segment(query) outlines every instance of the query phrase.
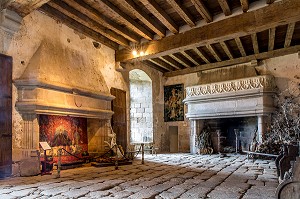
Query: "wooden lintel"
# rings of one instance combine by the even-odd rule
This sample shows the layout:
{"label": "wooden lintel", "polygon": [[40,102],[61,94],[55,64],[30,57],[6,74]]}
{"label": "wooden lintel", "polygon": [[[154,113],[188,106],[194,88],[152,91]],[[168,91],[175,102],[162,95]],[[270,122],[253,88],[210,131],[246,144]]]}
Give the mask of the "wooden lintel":
{"label": "wooden lintel", "polygon": [[57,10],[46,4],[39,8],[39,9],[51,17],[62,22],[63,23],[67,26],[82,34],[95,40],[96,41],[101,43],[115,50],[117,50],[119,46],[118,44],[110,40],[103,36],[99,33],[94,31],[87,27],[83,25],[69,17],[65,15]]}
{"label": "wooden lintel", "polygon": [[179,70],[183,68],[185,68],[185,67],[181,65],[181,64],[177,62],[169,56],[162,56],[164,57],[159,57],[159,58],[170,65]]}
{"label": "wooden lintel", "polygon": [[169,71],[173,71],[177,69],[173,67],[167,63],[162,60],[163,59],[157,58],[152,59],[148,60],[155,64]]}
{"label": "wooden lintel", "polygon": [[53,0],[47,4],[56,9],[60,12],[67,16],[92,29],[95,31],[100,33],[104,36],[113,41],[121,45],[128,46],[129,46],[129,41],[123,37],[119,35],[118,35],[112,31],[107,29],[93,20],[88,17],[66,3],[60,0]]}
{"label": "wooden lintel", "polygon": [[296,53],[300,50],[300,45],[296,45],[298,46],[294,46],[286,48],[279,49],[258,54],[251,55],[244,57],[237,58],[232,60],[228,60],[220,62],[202,65],[191,68],[188,68],[176,71],[164,73],[164,76],[169,77],[180,75],[184,75],[186,74],[198,72],[206,70],[209,70],[222,67],[250,62],[253,60],[259,60],[271,58],[285,55],[289,54]]}
{"label": "wooden lintel", "polygon": [[170,54],[169,56],[178,62],[182,65],[186,67],[187,68],[192,67],[188,64],[190,63],[188,63],[181,57],[177,54]]}
{"label": "wooden lintel", "polygon": [[208,56],[207,56],[196,47],[192,50],[194,50],[199,57],[200,55],[200,57],[205,63],[209,64],[210,62],[208,58]]}
{"label": "wooden lintel", "polygon": [[247,12],[249,9],[249,4],[248,0],[240,0],[241,4],[241,5],[243,12]]}
{"label": "wooden lintel", "polygon": [[[145,56],[141,57],[135,59],[142,60],[166,55],[195,48],[199,46],[204,46],[211,43],[216,43],[244,36],[269,29],[269,28],[296,22],[300,20],[300,14],[299,10],[300,4],[300,0],[282,0],[256,10],[239,15],[227,18],[221,21],[208,24],[202,27],[194,28],[188,31],[178,34],[166,37],[157,41],[153,41],[143,44],[142,47],[145,51]],[[134,58],[132,54],[128,52],[128,49],[124,49],[116,52],[116,61],[128,61],[134,59]]]}
{"label": "wooden lintel", "polygon": [[271,4],[275,2],[275,0],[266,0],[266,1],[267,4]]}
{"label": "wooden lintel", "polygon": [[171,32],[175,34],[178,33],[179,28],[178,26],[164,10],[159,6],[155,0],[140,0],[150,12],[164,24]]}
{"label": "wooden lintel", "polygon": [[106,0],[94,0],[94,5],[96,4],[99,6],[105,7],[106,8],[113,12],[116,15],[120,17],[120,21],[121,19],[125,25],[133,31],[148,40],[152,40],[153,39],[153,35],[150,32],[137,22],[135,21],[129,16],[113,4],[110,1]]}
{"label": "wooden lintel", "polygon": [[228,16],[232,14],[232,13],[227,0],[218,0],[219,4],[222,9],[225,16]]}
{"label": "wooden lintel", "polygon": [[179,4],[179,1],[175,0],[167,0],[167,1],[176,11],[180,16],[190,27],[194,27],[195,25],[194,21],[193,20],[193,16],[187,11],[183,5]]}
{"label": "wooden lintel", "polygon": [[180,53],[182,54],[182,55],[194,64],[196,65],[194,66],[200,65],[200,63],[189,54],[187,54],[189,53],[184,51]]}
{"label": "wooden lintel", "polygon": [[223,61],[222,60],[219,54],[211,44],[207,44],[209,45],[206,45],[206,47],[217,61],[219,62]]}
{"label": "wooden lintel", "polygon": [[274,49],[275,37],[276,32],[276,28],[274,27],[275,28],[270,28],[269,31],[269,39],[268,46],[268,50],[271,51]]}
{"label": "wooden lintel", "polygon": [[154,32],[161,37],[164,37],[166,32],[164,28],[157,23],[148,15],[132,0],[118,0],[121,2],[119,3],[125,4],[125,5],[127,8],[129,10],[140,20],[146,25]]}
{"label": "wooden lintel", "polygon": [[0,0],[4,2],[1,2],[0,4],[4,4],[3,7],[8,8],[15,11],[16,12],[21,16],[23,17],[27,15],[33,11],[37,9],[43,5],[49,2],[51,0],[33,0],[29,1],[19,0],[18,1],[14,0]]}
{"label": "wooden lintel", "polygon": [[284,46],[285,48],[290,46],[292,39],[295,27],[295,23],[292,23],[288,24],[288,26],[286,34]]}
{"label": "wooden lintel", "polygon": [[246,53],[241,40],[238,36],[236,39],[235,37],[235,41],[242,56],[245,57],[246,55]]}
{"label": "wooden lintel", "polygon": [[226,54],[229,58],[229,59],[233,59],[233,57],[232,53],[229,48],[227,44],[223,41],[221,42],[220,43],[221,47],[222,47]]}
{"label": "wooden lintel", "polygon": [[257,35],[258,34],[255,33],[251,34],[251,38],[254,51],[255,54],[259,54],[259,48],[258,44]]}
{"label": "wooden lintel", "polygon": [[86,15],[90,18],[93,19],[99,23],[107,28],[112,30],[118,34],[121,35],[132,42],[136,42],[136,43],[140,41],[141,37],[136,34],[133,32],[128,31],[128,30],[114,22],[110,19],[104,15],[102,14],[97,10],[92,7],[88,4],[86,3],[91,3],[92,0],[84,0],[86,1],[78,0],[63,0],[67,3],[74,8]]}
{"label": "wooden lintel", "polygon": [[163,73],[165,73],[169,71],[165,69],[160,67],[155,64],[154,64],[151,62],[146,60],[146,61],[139,62],[137,63],[141,63],[146,65],[154,69]]}
{"label": "wooden lintel", "polygon": [[195,7],[196,9],[205,20],[208,23],[213,21],[213,17],[212,15],[204,4],[202,0],[191,0],[191,1]]}

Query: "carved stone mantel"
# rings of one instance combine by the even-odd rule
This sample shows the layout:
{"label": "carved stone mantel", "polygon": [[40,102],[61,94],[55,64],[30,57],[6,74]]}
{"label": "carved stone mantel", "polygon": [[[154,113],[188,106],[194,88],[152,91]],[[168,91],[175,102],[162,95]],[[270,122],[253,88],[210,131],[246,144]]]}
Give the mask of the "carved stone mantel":
{"label": "carved stone mantel", "polygon": [[186,88],[186,98],[183,100],[188,107],[188,112],[185,116],[190,119],[202,119],[226,117],[239,117],[250,116],[267,115],[274,111],[273,102],[273,97],[275,89],[275,85],[273,76],[266,75],[262,76],[259,76],[215,83],[192,86]]}
{"label": "carved stone mantel", "polygon": [[187,105],[188,111],[185,116],[192,121],[194,128],[191,129],[191,136],[190,149],[191,153],[195,153],[198,150],[195,147],[195,135],[200,129],[196,128],[197,124],[200,124],[204,119],[223,118],[257,116],[258,138],[259,143],[263,140],[263,135],[265,131],[267,116],[274,111],[273,100],[273,96],[275,92],[275,84],[273,76],[265,75],[263,76],[257,76],[233,80],[193,86],[186,88],[186,97],[183,102]]}

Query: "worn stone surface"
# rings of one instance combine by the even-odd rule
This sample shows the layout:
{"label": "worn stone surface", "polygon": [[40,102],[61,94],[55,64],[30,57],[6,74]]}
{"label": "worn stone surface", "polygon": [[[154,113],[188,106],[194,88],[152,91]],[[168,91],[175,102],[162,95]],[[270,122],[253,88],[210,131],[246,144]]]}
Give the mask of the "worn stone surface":
{"label": "worn stone surface", "polygon": [[75,169],[65,170],[61,171],[61,178],[55,178],[55,175],[49,176],[18,177],[0,180],[0,199],[12,198],[33,199],[37,198],[41,199],[46,198],[56,199],[77,198],[130,198],[134,199],[147,198],[163,199],[182,198],[236,198],[240,199],[261,198],[275,198],[275,192],[278,184],[274,165],[274,161],[247,160],[246,156],[238,155],[229,155],[225,158],[221,158],[217,155],[166,154],[161,154],[157,155],[145,155],[145,165],[141,164],[140,157],[134,161],[132,165],[121,166],[116,170],[112,167],[84,167]]}

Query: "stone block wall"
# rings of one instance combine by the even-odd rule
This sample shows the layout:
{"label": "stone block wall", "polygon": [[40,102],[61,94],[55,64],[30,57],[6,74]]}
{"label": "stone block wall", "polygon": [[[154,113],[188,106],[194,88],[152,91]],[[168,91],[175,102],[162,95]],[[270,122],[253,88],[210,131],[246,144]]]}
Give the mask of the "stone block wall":
{"label": "stone block wall", "polygon": [[130,142],[153,142],[153,118],[152,95],[152,81],[146,81],[130,80],[130,115],[131,133]]}

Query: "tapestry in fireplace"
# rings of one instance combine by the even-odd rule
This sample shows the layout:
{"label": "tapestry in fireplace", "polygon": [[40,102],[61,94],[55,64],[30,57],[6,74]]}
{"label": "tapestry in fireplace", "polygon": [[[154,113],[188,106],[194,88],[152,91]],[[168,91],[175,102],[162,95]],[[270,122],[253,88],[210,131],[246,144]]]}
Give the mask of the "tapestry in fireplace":
{"label": "tapestry in fireplace", "polygon": [[62,162],[73,162],[79,159],[75,157],[70,155],[65,151],[67,151],[77,156],[81,156],[82,153],[88,151],[87,125],[87,118],[72,117],[68,116],[44,115],[39,115],[39,122],[40,142],[48,142],[52,149],[52,154],[55,162],[57,159],[58,149],[61,148],[66,149],[62,151]]}

